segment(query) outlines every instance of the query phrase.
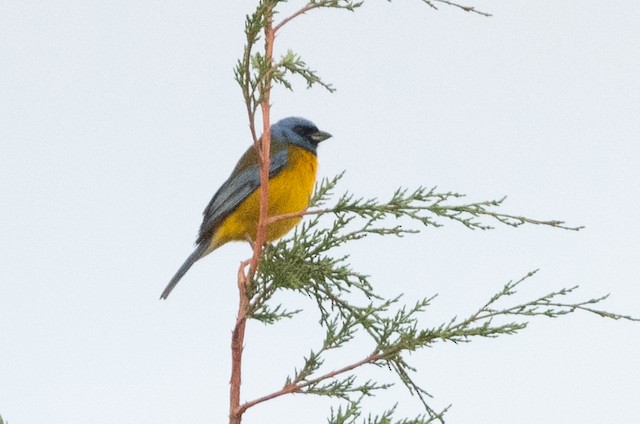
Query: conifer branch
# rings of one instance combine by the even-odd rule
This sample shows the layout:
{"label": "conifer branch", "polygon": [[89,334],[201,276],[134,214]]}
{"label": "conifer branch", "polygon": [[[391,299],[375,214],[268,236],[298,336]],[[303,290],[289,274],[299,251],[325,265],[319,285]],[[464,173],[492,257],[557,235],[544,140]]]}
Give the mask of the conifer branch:
{"label": "conifer branch", "polygon": [[[390,387],[391,382],[373,382],[357,383],[356,374],[360,367],[369,364],[388,368],[398,381],[423,404],[426,413],[420,422],[443,421],[442,415],[449,407],[438,413],[431,405],[431,396],[415,379],[415,368],[407,359],[407,354],[443,342],[469,342],[478,337],[487,338],[515,334],[528,326],[528,319],[539,316],[554,318],[581,311],[608,318],[636,321],[635,317],[599,310],[592,306],[605,300],[606,296],[575,302],[562,302],[560,298],[572,295],[578,287],[563,288],[522,303],[504,306],[497,305],[515,295],[520,285],[535,275],[535,270],[515,282],[510,281],[466,319],[455,318],[434,327],[421,328],[419,319],[436,296],[420,299],[409,307],[400,303],[401,297],[385,299],[377,295],[367,276],[352,269],[344,255],[333,256],[335,249],[370,234],[401,235],[418,230],[406,230],[389,220],[405,219],[416,220],[428,228],[442,225],[434,219],[446,217],[472,228],[489,229],[487,224],[477,220],[481,217],[518,219],[523,224],[543,225],[573,230],[581,228],[566,226],[556,220],[544,221],[499,213],[487,208],[500,206],[502,201],[481,202],[447,206],[445,201],[463,197],[455,193],[440,193],[422,188],[412,191],[404,189],[396,191],[388,201],[359,198],[350,194],[339,196],[333,207],[308,212],[309,217],[290,238],[265,248],[260,268],[254,280],[248,316],[269,324],[292,315],[277,312],[282,305],[269,306],[272,296],[280,290],[293,291],[309,299],[319,315],[319,323],[325,330],[325,337],[320,349],[310,352],[299,369],[287,379],[282,389],[265,396],[270,398],[292,393],[303,393],[335,397],[355,404],[361,395],[372,395],[377,389]],[[360,360],[328,372],[320,373],[325,353],[332,349],[339,349],[360,335],[365,335],[376,348]],[[324,179],[317,185],[313,200],[316,205],[325,205],[330,202],[340,177]],[[246,403],[247,408],[264,400]],[[328,223],[321,217],[332,216]],[[511,226],[511,221],[497,220]]]}
{"label": "conifer branch", "polygon": [[[530,224],[577,231],[584,227],[565,225],[563,221],[534,219],[499,211],[505,199],[462,203],[463,194],[419,187],[415,190],[399,189],[384,202],[372,197],[367,199],[348,193],[339,196],[330,207],[335,188],[342,175],[320,182],[311,200],[311,209],[299,214],[267,216],[270,127],[270,93],[274,83],[291,90],[290,75],[299,76],[310,87],[318,85],[330,91],[335,89],[325,81],[298,55],[290,50],[275,61],[273,57],[274,37],[288,23],[314,9],[331,8],[353,11],[362,5],[363,1],[343,0],[312,0],[276,24],[273,20],[279,0],[260,0],[256,9],[245,21],[246,45],[234,71],[244,99],[253,143],[261,159],[261,212],[252,258],[242,263],[238,271],[239,302],[237,319],[232,335],[232,364],[229,419],[231,424],[240,424],[245,411],[263,402],[292,393],[334,397],[344,403],[331,409],[328,423],[354,423],[361,417],[366,424],[424,424],[443,421],[449,405],[439,411],[433,408],[431,395],[417,382],[414,366],[406,354],[443,342],[469,342],[476,338],[516,334],[528,325],[528,319],[539,317],[559,317],[576,312],[585,312],[612,319],[639,320],[631,316],[613,313],[595,308],[608,296],[593,298],[585,301],[563,302],[560,298],[573,295],[577,287],[563,288],[522,303],[508,304],[520,285],[533,276],[536,270],[515,282],[511,281],[468,317],[460,320],[456,317],[434,326],[424,326],[422,315],[436,296],[421,298],[411,306],[403,305],[400,296],[388,299],[377,294],[367,275],[354,270],[340,249],[349,243],[373,235],[394,235],[400,237],[432,227],[441,227],[444,221],[454,221],[470,229],[489,230],[493,222],[514,227]],[[240,402],[242,352],[247,319],[255,319],[267,325],[295,317],[300,310],[289,310],[273,301],[274,295],[284,290],[301,295],[315,308],[325,334],[320,347],[310,352],[281,389],[244,403]],[[425,414],[411,419],[395,419],[395,405],[378,415],[363,417],[360,400],[399,382],[424,405]],[[345,347],[356,338],[363,338],[374,348],[330,372],[322,369],[327,352]],[[266,226],[279,220],[298,216],[309,216],[288,239],[264,246]],[[357,372],[368,364],[390,370],[391,382],[358,381]],[[438,3],[486,16],[491,14],[447,0],[422,0],[435,10]],[[262,113],[263,135],[259,140],[255,123],[258,110]],[[256,51],[256,46],[264,36],[264,51]]]}
{"label": "conifer branch", "polygon": [[363,1],[339,0],[311,0],[304,6],[289,16],[285,18],[279,23],[274,26],[276,32],[289,22],[297,17],[317,8],[327,8],[344,9],[349,11],[353,11],[364,3]]}
{"label": "conifer branch", "polygon": [[[445,218],[462,224],[469,229],[491,230],[495,228],[479,219],[488,218],[512,227],[518,227],[525,224],[545,226],[574,231],[580,231],[584,226],[566,226],[564,221],[554,220],[540,220],[496,211],[491,209],[501,207],[506,197],[495,200],[456,204],[446,203],[465,197],[464,194],[452,192],[437,192],[435,187],[428,189],[424,187],[419,187],[412,191],[405,189],[397,189],[387,201],[380,201],[376,198],[359,198],[348,192],[341,196],[333,207],[318,209],[309,209],[303,212],[277,215],[269,217],[267,222],[272,223],[279,220],[308,215],[322,216],[328,214],[340,215],[349,214],[369,219],[370,226],[381,219],[390,218],[408,218],[418,222],[425,226],[441,227],[443,225],[436,218]],[[311,206],[317,206],[321,202],[326,203],[336,185],[344,174],[344,172],[330,180],[323,180],[316,188],[316,195],[311,200]],[[391,233],[400,236],[418,231],[416,230],[404,229],[400,226],[378,230],[385,234]]]}

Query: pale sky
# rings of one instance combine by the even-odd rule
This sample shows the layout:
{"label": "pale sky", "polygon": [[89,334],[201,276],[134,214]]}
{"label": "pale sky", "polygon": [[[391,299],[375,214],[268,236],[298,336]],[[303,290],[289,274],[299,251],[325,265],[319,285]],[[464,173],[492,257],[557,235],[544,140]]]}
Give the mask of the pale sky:
{"label": "pale sky", "polygon": [[[161,290],[191,250],[204,207],[250,143],[247,119],[232,70],[242,51],[244,16],[252,11],[253,2],[173,1],[21,1],[3,1],[0,7],[0,415],[11,424],[162,423],[223,423],[227,421],[231,330],[237,307],[236,268],[250,253],[245,243],[225,246],[194,266],[167,301],[157,300]],[[334,95],[296,83],[296,91],[274,90],[272,120],[294,115],[306,117],[334,136],[319,147],[320,178],[347,170],[341,188],[368,197],[387,197],[398,187],[434,186],[468,194],[471,201],[509,196],[502,211],[587,226],[579,233],[536,227],[472,232],[452,223],[401,240],[369,238],[351,247],[354,268],[369,275],[380,292],[391,297],[403,292],[407,301],[439,293],[422,324],[427,328],[472,312],[508,281],[539,267],[541,271],[516,299],[522,301],[561,287],[582,286],[573,301],[611,293],[603,309],[640,316],[640,231],[636,220],[640,204],[640,3],[626,0],[611,4],[595,1],[500,1],[467,2],[494,14],[490,19],[444,6],[436,12],[419,1],[369,2],[356,12],[321,10],[294,20],[277,39],[276,52],[292,49],[338,89]],[[639,424],[640,420],[640,325],[578,314],[558,320],[535,319],[522,334],[460,345],[439,345],[410,357],[419,369],[416,379],[432,394],[434,409],[452,404],[447,423]],[[307,352],[322,341],[312,314],[272,328],[250,323],[246,337],[243,401],[278,389]],[[325,423],[332,402],[298,395],[260,405],[246,413],[243,423]],[[398,402],[400,412],[408,416],[421,412],[418,402],[399,386],[366,405],[373,414]],[[368,353],[369,346],[354,345],[333,363],[350,363]],[[363,376],[387,377],[385,370],[363,369]],[[290,1],[288,11],[303,3]]]}

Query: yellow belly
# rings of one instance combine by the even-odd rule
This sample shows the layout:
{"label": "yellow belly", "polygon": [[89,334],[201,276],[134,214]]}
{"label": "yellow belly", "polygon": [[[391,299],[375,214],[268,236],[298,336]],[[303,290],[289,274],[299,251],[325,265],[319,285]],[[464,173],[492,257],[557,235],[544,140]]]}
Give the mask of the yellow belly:
{"label": "yellow belly", "polygon": [[[269,180],[269,192],[268,213],[269,217],[284,214],[302,212],[307,208],[314,187],[317,167],[317,159],[315,155],[301,148],[290,147],[288,152],[289,158],[287,166],[277,175]],[[248,196],[230,216],[225,219],[214,233],[209,252],[230,241],[238,240],[255,239],[259,214],[259,188]],[[267,227],[267,241],[272,241],[283,236],[293,228],[302,218],[297,217],[275,221]]]}

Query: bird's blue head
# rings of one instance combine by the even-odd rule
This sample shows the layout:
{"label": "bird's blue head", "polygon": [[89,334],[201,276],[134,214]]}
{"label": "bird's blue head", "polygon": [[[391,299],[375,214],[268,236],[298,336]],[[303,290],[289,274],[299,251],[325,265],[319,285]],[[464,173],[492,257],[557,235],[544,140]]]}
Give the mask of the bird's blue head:
{"label": "bird's blue head", "polygon": [[306,119],[298,117],[289,117],[283,119],[271,126],[271,139],[279,142],[292,143],[316,154],[318,144],[323,141],[331,137],[331,134],[319,130],[316,125]]}

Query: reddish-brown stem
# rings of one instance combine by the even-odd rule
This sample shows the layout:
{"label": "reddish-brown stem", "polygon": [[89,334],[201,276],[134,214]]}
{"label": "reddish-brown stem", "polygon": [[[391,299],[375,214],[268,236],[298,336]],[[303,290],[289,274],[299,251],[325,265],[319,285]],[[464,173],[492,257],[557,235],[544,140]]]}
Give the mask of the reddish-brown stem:
{"label": "reddish-brown stem", "polygon": [[269,394],[245,403],[240,408],[241,414],[249,408],[266,401],[291,393],[295,393],[308,386],[336,376],[349,371],[366,364],[372,363],[381,358],[380,353],[374,352],[365,358],[359,361],[310,380],[300,381],[291,383],[279,390]]}
{"label": "reddish-brown stem", "polygon": [[[271,141],[270,132],[270,107],[271,71],[268,69],[265,75],[261,92],[262,96],[261,109],[263,120],[263,134],[261,139],[260,150],[261,165],[260,172],[260,207],[256,238],[254,242],[254,250],[250,265],[250,275],[254,274],[257,268],[263,245],[266,241],[266,233],[268,213],[268,192],[270,157],[270,145]],[[273,47],[275,35],[272,25],[272,17],[269,15],[265,29],[265,54],[266,62],[272,64]]]}
{"label": "reddish-brown stem", "polygon": [[321,210],[311,210],[313,211],[308,211],[288,213],[271,216],[268,217],[267,222],[267,226],[275,222],[286,219],[293,218],[302,217],[306,215],[326,213],[328,210],[325,211]]}
{"label": "reddish-brown stem", "polygon": [[243,345],[246,323],[246,313],[249,300],[246,291],[248,279],[248,274],[245,273],[245,269],[249,262],[248,260],[241,263],[239,268],[237,277],[239,294],[239,302],[237,320],[232,335],[231,349],[232,351],[232,369],[230,381],[230,411],[229,416],[230,420],[230,424],[240,424],[241,420],[241,415],[236,412],[240,403],[241,371]]}
{"label": "reddish-brown stem", "polygon": [[278,31],[280,28],[293,19],[300,15],[304,14],[312,9],[313,9],[319,6],[308,4],[303,7],[291,15],[283,19],[281,22],[274,26],[274,33]]}
{"label": "reddish-brown stem", "polygon": [[[266,233],[268,214],[268,191],[270,159],[270,104],[271,72],[269,68],[266,73],[262,82],[261,90],[262,100],[260,105],[263,119],[263,133],[260,144],[256,146],[260,159],[260,204],[259,217],[254,245],[253,255],[249,260],[242,263],[238,272],[239,305],[236,323],[232,335],[232,366],[230,382],[230,401],[229,424],[241,424],[243,414],[245,410],[240,407],[241,385],[241,371],[242,357],[249,299],[247,289],[258,267],[263,245],[266,241]],[[275,34],[272,23],[271,11],[267,11],[267,23],[265,29],[265,56],[267,63],[271,64]],[[252,136],[254,133],[254,128],[252,123]],[[248,263],[249,269],[245,271]]]}

